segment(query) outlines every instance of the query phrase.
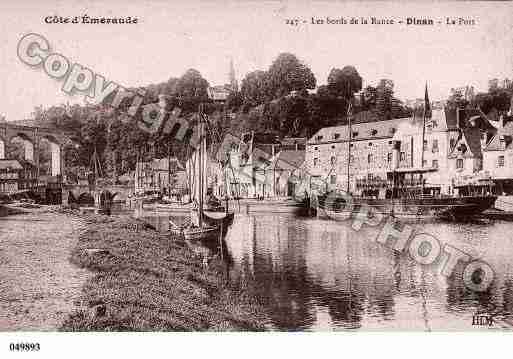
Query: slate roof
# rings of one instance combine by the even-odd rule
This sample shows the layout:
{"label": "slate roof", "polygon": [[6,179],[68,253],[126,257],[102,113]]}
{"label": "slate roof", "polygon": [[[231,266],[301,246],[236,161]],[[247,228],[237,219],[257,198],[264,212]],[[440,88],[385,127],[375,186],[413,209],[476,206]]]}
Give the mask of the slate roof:
{"label": "slate roof", "polygon": [[[352,141],[375,139],[378,138],[392,138],[399,127],[399,125],[405,121],[411,121],[410,119],[404,118],[396,119],[383,121],[352,124],[352,130],[353,134]],[[339,142],[348,140],[348,125],[343,125],[341,126],[326,127],[319,130],[313,137],[309,139],[308,144],[314,144],[330,142]]]}
{"label": "slate roof", "polygon": [[458,143],[448,157],[453,159],[459,155],[459,151],[458,149],[463,142],[462,138],[467,145],[467,150],[463,153],[463,157],[467,158],[478,157],[482,157],[481,144],[481,132],[479,128],[475,127],[471,127],[462,129],[461,137],[458,139]]}
{"label": "slate roof", "polygon": [[[484,149],[484,151],[499,151],[501,150],[500,139],[501,136],[508,136],[513,137],[513,122],[507,122],[503,127],[498,129],[497,132],[492,138]],[[506,143],[506,145],[505,149],[509,149],[513,148],[513,141],[508,142],[510,143]]]}
{"label": "slate roof", "polygon": [[[481,110],[477,109],[460,109],[460,128],[470,127],[470,119],[476,119],[476,124],[480,129],[490,131],[494,131],[495,127],[492,125],[487,117]],[[458,128],[456,110],[455,108],[445,108],[445,117],[446,121],[447,129],[452,130]]]}
{"label": "slate roof", "polygon": [[303,164],[305,160],[305,151],[281,151],[271,159],[270,164],[266,167],[267,169],[284,170],[294,170],[300,168]]}
{"label": "slate roof", "polygon": [[0,159],[0,169],[22,170],[24,168],[23,167],[19,161],[14,159]]}

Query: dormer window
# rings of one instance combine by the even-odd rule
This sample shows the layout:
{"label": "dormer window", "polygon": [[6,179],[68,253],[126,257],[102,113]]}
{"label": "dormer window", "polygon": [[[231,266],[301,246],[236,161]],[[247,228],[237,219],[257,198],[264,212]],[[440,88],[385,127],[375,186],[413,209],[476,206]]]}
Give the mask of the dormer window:
{"label": "dormer window", "polygon": [[460,153],[465,153],[467,150],[467,146],[464,144],[460,144],[459,148],[458,146],[458,151],[462,152]]}
{"label": "dormer window", "polygon": [[498,157],[498,167],[504,167],[505,159],[506,158],[502,155]]}

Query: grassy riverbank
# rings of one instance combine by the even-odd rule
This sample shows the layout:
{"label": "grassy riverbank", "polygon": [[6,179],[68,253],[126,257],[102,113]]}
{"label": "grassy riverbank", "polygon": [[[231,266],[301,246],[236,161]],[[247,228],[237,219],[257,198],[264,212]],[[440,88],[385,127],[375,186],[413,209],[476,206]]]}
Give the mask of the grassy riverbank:
{"label": "grassy riverbank", "polygon": [[221,261],[213,260],[206,267],[199,257],[183,244],[153,230],[142,226],[141,222],[125,217],[84,216],[87,230],[80,234],[78,243],[72,254],[71,262],[96,273],[84,286],[78,309],[63,324],[62,330],[69,331],[221,331],[263,330],[262,314],[258,305],[223,279]]}

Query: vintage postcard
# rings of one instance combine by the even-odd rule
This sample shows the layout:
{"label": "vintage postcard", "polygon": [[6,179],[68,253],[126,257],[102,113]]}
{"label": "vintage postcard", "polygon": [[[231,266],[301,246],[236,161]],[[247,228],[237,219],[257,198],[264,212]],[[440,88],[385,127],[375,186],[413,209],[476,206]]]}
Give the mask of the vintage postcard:
{"label": "vintage postcard", "polygon": [[[513,7],[511,2],[383,1],[379,2],[291,1],[79,1],[2,1],[0,12],[0,329],[3,333],[44,332],[166,332],[461,331],[510,331],[513,326]],[[40,341],[12,340],[5,349],[8,353],[41,351]]]}

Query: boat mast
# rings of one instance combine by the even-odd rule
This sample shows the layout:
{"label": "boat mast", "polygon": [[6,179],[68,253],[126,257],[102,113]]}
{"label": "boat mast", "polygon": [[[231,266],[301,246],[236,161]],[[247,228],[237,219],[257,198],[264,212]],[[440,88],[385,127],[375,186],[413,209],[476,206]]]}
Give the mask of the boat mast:
{"label": "boat mast", "polygon": [[[425,141],[425,135],[426,119],[426,115],[428,110],[429,104],[428,92],[427,87],[427,83],[426,81],[425,90],[425,99],[423,115],[422,139],[421,145],[422,149],[421,156],[421,168],[424,168],[424,159],[425,145],[424,147]],[[424,192],[424,181],[423,174],[422,172],[420,176],[421,178],[421,183],[422,193],[421,192],[422,196]]]}
{"label": "boat mast", "polygon": [[346,193],[349,193],[350,185],[350,171],[351,153],[352,131],[352,123],[351,119],[352,115],[352,104],[350,101],[348,107],[347,111],[348,127],[348,149],[347,170],[347,178],[346,189]]}
{"label": "boat mast", "polygon": [[204,144],[203,121],[203,104],[199,104],[199,126],[200,140],[198,156],[199,161],[198,168],[199,171],[198,176],[199,192],[198,190],[199,196],[198,200],[199,204],[198,210],[199,226],[201,229],[203,222],[203,156]]}
{"label": "boat mast", "polygon": [[172,143],[168,142],[168,146],[167,150],[168,154],[168,179],[167,194],[170,199],[171,193],[171,144]]}

